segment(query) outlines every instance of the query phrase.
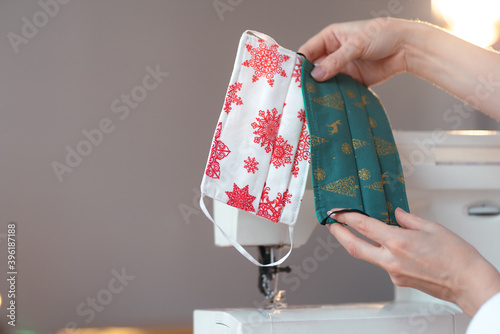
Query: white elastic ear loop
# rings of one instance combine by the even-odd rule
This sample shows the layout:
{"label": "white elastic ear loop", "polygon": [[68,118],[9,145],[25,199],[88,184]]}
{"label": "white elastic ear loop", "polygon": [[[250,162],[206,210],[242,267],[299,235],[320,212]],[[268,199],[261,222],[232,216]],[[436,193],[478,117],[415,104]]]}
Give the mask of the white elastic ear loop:
{"label": "white elastic ear loop", "polygon": [[251,254],[229,235],[225,232],[223,230],[214,220],[211,216],[207,209],[203,200],[204,196],[203,191],[200,198],[200,206],[205,215],[206,215],[219,230],[223,235],[241,254],[254,264],[258,266],[265,267],[276,266],[282,263],[288,258],[291,253],[293,246],[293,226],[289,225],[290,248],[286,255],[285,255],[279,260],[269,264],[262,264],[255,259]]}

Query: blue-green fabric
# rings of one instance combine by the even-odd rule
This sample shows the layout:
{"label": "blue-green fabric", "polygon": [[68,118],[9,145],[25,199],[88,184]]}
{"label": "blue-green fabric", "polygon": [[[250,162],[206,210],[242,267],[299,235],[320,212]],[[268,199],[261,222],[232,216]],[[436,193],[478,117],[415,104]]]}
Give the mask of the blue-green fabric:
{"label": "blue-green fabric", "polygon": [[[359,210],[390,225],[398,225],[394,215],[394,210],[399,207],[409,212],[407,201],[402,168],[390,125],[386,113],[379,100],[372,91],[349,76],[341,73],[326,82],[317,82],[309,75],[315,66],[304,58],[302,69],[302,87],[311,146],[311,166],[317,219],[321,222],[327,215],[327,211],[333,208],[342,208]],[[326,223],[334,223],[334,219],[328,218]]]}

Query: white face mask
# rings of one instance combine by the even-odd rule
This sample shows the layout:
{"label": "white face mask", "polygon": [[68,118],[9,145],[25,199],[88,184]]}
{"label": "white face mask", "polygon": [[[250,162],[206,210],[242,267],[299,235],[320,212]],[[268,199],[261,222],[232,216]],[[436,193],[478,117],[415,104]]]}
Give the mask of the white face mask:
{"label": "white face mask", "polygon": [[[200,203],[204,213],[213,221],[202,199],[206,196],[269,220],[270,225],[274,222],[288,225],[291,239],[303,195],[310,162],[310,146],[309,135],[305,121],[305,111],[300,83],[302,60],[296,53],[278,46],[275,41],[266,35],[251,31],[246,31],[241,38],[226,98],[217,126],[201,186],[201,198]],[[263,266],[251,256],[248,252],[221,229],[221,231],[242,254],[256,265]],[[292,246],[289,251],[281,260],[264,266],[273,266],[282,263],[291,252]]]}

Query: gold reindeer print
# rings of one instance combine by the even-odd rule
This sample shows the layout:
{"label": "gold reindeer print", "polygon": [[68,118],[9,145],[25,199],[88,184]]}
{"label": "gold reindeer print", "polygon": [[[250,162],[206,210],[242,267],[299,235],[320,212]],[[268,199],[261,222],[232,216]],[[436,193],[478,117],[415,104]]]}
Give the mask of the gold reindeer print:
{"label": "gold reindeer print", "polygon": [[332,127],[332,130],[330,130],[330,135],[332,135],[338,132],[338,125],[341,125],[341,121],[339,120],[337,120],[337,121],[333,123],[328,125],[327,123],[327,127]]}

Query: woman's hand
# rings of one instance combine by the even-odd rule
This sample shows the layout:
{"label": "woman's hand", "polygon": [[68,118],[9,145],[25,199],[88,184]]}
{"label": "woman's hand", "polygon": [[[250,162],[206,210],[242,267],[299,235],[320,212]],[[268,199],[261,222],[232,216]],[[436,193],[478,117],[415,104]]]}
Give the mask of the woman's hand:
{"label": "woman's hand", "polygon": [[326,80],[341,72],[349,75],[368,86],[384,81],[396,74],[407,70],[404,43],[405,26],[409,22],[387,18],[378,18],[373,20],[331,24],[301,46],[299,52],[303,53],[311,62],[320,64],[312,71],[313,77],[320,82]]}
{"label": "woman's hand", "polygon": [[384,81],[401,72],[408,72],[434,84],[472,106],[500,121],[500,53],[471,44],[435,26],[423,22],[386,18],[377,18],[370,20],[331,24],[310,39],[299,49],[309,60],[317,65],[312,74],[317,81],[325,81],[340,72],[347,74],[368,87]]}
{"label": "woman's hand", "polygon": [[488,261],[481,256],[475,248],[457,235],[439,224],[425,220],[398,208],[396,212],[396,218],[402,228],[387,225],[381,221],[356,213],[340,213],[335,215],[336,220],[352,228],[375,243],[371,243],[358,237],[342,224],[329,224],[330,231],[352,256],[372,263],[386,270],[395,285],[416,288],[433,296],[455,303],[460,306],[465,313],[472,317],[483,303],[500,291],[500,274]]}

